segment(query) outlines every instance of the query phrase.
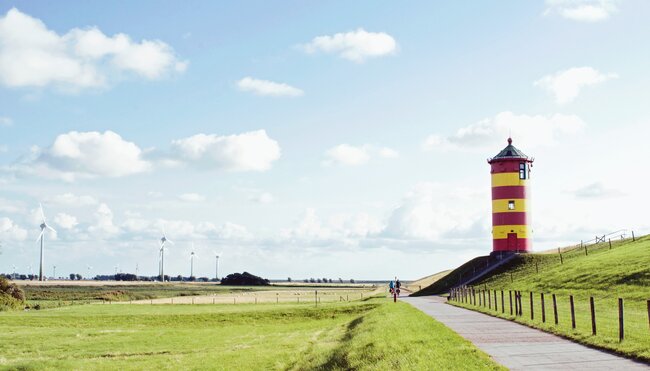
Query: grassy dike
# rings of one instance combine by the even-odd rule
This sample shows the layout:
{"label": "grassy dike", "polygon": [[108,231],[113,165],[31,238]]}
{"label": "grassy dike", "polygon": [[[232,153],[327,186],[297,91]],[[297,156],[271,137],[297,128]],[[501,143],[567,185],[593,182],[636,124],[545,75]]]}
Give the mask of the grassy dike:
{"label": "grassy dike", "polygon": [[[650,362],[650,328],[648,308],[650,291],[650,236],[645,236],[633,242],[629,240],[613,243],[611,250],[608,243],[588,247],[587,256],[583,249],[575,249],[565,254],[561,265],[558,254],[532,254],[520,256],[519,260],[492,276],[473,286],[475,290],[489,290],[491,294],[491,306],[478,307],[472,304],[452,302],[454,304],[509,319],[567,337],[583,343],[614,351],[624,355]],[[510,291],[522,291],[522,316],[510,316]],[[618,298],[623,298],[625,340],[619,342],[618,311]],[[597,335],[592,334],[591,312],[589,300],[594,297]],[[573,296],[577,328],[572,329],[569,296]],[[554,320],[552,294],[556,296],[558,315],[558,325]],[[544,293],[546,321],[542,321],[542,310],[541,297]],[[530,292],[533,293],[533,308],[534,319],[531,319]],[[494,289],[497,293],[498,310],[494,310]],[[505,314],[501,306],[501,294],[504,290]]]}
{"label": "grassy dike", "polygon": [[118,305],[108,306],[98,305],[72,306],[40,311],[0,313],[0,369],[212,369],[235,370],[267,369],[290,370],[317,369],[404,370],[445,369],[449,368],[473,370],[500,369],[490,358],[461,337],[423,313],[405,303],[393,303],[384,298],[373,298],[365,301],[330,303],[316,307],[311,304],[247,305],[157,305],[138,306]]}

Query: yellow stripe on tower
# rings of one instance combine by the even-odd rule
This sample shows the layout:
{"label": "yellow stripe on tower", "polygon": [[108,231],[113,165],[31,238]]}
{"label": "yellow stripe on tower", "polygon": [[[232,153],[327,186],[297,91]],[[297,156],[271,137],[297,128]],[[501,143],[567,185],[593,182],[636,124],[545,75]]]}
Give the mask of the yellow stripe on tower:
{"label": "yellow stripe on tower", "polygon": [[[527,208],[526,199],[500,199],[492,201],[492,213],[513,212],[527,212]],[[509,209],[509,202],[514,200],[514,209]]]}
{"label": "yellow stripe on tower", "polygon": [[529,227],[526,225],[506,225],[502,226],[493,226],[492,231],[493,239],[507,239],[508,233],[517,233],[517,237],[521,239],[524,238],[528,238],[529,232]]}
{"label": "yellow stripe on tower", "polygon": [[492,187],[509,186],[527,186],[527,180],[519,178],[519,172],[509,172],[507,173],[492,173]]}

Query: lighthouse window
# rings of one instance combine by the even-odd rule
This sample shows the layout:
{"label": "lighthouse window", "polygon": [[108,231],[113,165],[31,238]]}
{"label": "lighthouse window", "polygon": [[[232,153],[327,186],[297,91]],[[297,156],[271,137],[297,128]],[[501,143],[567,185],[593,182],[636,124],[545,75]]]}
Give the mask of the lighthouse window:
{"label": "lighthouse window", "polygon": [[508,203],[508,210],[514,210],[515,208],[515,201],[513,200],[509,200]]}
{"label": "lighthouse window", "polygon": [[527,169],[526,164],[525,162],[521,162],[519,165],[519,178],[522,179],[527,179]]}

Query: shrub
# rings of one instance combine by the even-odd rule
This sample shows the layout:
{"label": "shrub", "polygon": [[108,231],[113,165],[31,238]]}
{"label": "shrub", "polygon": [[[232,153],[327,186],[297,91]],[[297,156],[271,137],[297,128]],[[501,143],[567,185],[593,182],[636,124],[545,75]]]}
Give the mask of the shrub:
{"label": "shrub", "polygon": [[9,282],[6,278],[0,276],[0,311],[6,310],[19,309],[24,307],[25,296],[23,290],[13,283]]}

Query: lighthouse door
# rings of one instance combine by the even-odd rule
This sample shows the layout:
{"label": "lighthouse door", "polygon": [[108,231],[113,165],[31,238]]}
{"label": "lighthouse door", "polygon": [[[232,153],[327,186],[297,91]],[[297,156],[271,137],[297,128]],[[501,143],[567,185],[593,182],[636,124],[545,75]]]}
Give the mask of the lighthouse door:
{"label": "lighthouse door", "polygon": [[507,246],[508,244],[508,250],[511,251],[518,251],[518,243],[517,234],[515,233],[508,233],[507,237],[508,241]]}

